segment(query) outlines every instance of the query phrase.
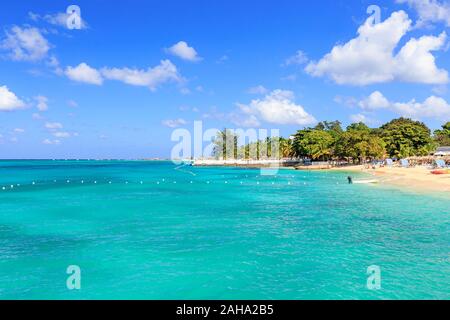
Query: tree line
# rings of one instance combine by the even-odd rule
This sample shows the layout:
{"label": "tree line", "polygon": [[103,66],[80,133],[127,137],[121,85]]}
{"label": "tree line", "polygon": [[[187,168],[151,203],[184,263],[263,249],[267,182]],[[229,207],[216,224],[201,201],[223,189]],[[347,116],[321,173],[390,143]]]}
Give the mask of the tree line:
{"label": "tree line", "polygon": [[441,129],[433,132],[422,122],[402,117],[391,121],[377,128],[370,128],[362,122],[349,124],[344,130],[340,121],[322,121],[315,126],[299,130],[293,135],[288,138],[278,137],[272,137],[239,145],[239,137],[232,130],[226,129],[220,131],[214,141],[213,157],[227,159],[249,159],[280,158],[298,158],[327,161],[332,160],[346,160],[350,162],[389,158],[405,158],[413,156],[427,156],[441,146],[450,146],[450,121],[443,125]]}

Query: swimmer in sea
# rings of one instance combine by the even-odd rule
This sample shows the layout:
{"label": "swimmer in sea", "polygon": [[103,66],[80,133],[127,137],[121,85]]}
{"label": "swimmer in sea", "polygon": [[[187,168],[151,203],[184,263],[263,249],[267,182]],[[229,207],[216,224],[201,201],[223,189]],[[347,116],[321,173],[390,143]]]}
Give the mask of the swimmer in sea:
{"label": "swimmer in sea", "polygon": [[353,181],[351,176],[349,176],[347,177],[348,181],[349,184],[353,184]]}

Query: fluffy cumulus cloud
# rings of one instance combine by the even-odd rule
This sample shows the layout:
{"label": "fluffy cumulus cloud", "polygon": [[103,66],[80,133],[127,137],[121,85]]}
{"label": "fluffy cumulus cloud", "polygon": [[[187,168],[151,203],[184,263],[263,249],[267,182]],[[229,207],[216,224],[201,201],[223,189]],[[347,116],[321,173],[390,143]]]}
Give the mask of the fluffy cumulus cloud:
{"label": "fluffy cumulus cloud", "polygon": [[417,22],[417,26],[420,27],[429,23],[435,23],[442,22],[449,26],[450,26],[450,4],[447,0],[441,1],[443,0],[397,0],[396,3],[407,3],[408,5],[416,10],[419,16],[419,21]]}
{"label": "fluffy cumulus cloud", "polygon": [[442,50],[445,45],[447,37],[445,31],[438,36],[424,36],[418,39],[412,38],[395,54],[401,40],[410,29],[412,22],[404,11],[393,12],[389,18],[378,24],[374,24],[375,17],[369,17],[364,24],[359,28],[357,37],[342,45],[337,45],[327,54],[317,62],[311,62],[305,67],[306,72],[313,76],[320,77],[325,76],[330,78],[338,84],[365,85],[394,81],[399,81],[430,84],[443,84],[448,82],[448,71],[436,67],[435,58],[430,51]]}
{"label": "fluffy cumulus cloud", "polygon": [[8,57],[13,60],[20,61],[38,61],[47,57],[48,52],[50,49],[50,44],[37,28],[29,27],[22,27],[15,26],[6,31],[6,37],[0,42],[0,48],[8,52]]}
{"label": "fluffy cumulus cloud", "polygon": [[65,75],[70,79],[74,81],[96,85],[103,85],[103,79],[99,71],[91,67],[87,64],[83,62],[79,64],[79,65],[75,67],[70,67],[72,66],[67,67],[65,71]]}
{"label": "fluffy cumulus cloud", "polygon": [[285,66],[296,65],[301,65],[307,63],[309,59],[308,58],[306,54],[303,51],[299,50],[298,50],[295,55],[292,56],[286,59],[284,64]]}
{"label": "fluffy cumulus cloud", "polygon": [[166,49],[167,52],[184,60],[194,62],[202,60],[202,58],[198,56],[197,52],[194,48],[189,46],[185,41],[181,41]]}
{"label": "fluffy cumulus cloud", "polygon": [[166,120],[162,121],[162,124],[170,128],[176,128],[184,125],[187,124],[187,121],[181,118],[177,119],[171,120]]}
{"label": "fluffy cumulus cloud", "polygon": [[387,109],[405,117],[409,117],[414,119],[431,118],[443,121],[450,121],[450,105],[442,97],[430,96],[422,102],[419,102],[413,99],[408,102],[394,102],[390,101],[379,92],[377,91],[359,103],[360,107],[366,110]]}
{"label": "fluffy cumulus cloud", "polygon": [[58,138],[69,138],[71,137],[71,133],[62,131],[56,131],[52,133],[53,135],[54,136]]}
{"label": "fluffy cumulus cloud", "polygon": [[357,113],[359,114],[354,114],[350,115],[350,119],[353,123],[357,123],[361,122],[366,124],[367,125],[378,125],[379,123],[379,121],[369,116],[365,113]]}
{"label": "fluffy cumulus cloud", "polygon": [[36,102],[36,106],[39,111],[47,111],[48,109],[48,98],[44,96],[40,95],[34,98]]}
{"label": "fluffy cumulus cloud", "polygon": [[75,67],[67,67],[65,73],[68,78],[74,81],[97,85],[102,85],[105,80],[114,80],[122,82],[129,85],[138,86],[144,86],[149,88],[152,90],[156,90],[159,85],[169,82],[182,82],[183,80],[176,67],[170,60],[163,60],[157,66],[143,70],[127,68],[110,68],[106,67],[99,70],[92,67],[85,63],[84,62]]}
{"label": "fluffy cumulus cloud", "polygon": [[102,75],[107,79],[120,81],[130,85],[139,86],[144,86],[148,87],[152,90],[154,90],[161,84],[172,81],[173,82],[181,82],[182,78],[179,73],[176,66],[170,60],[162,60],[159,65],[152,68],[148,68],[147,70],[142,70],[126,68],[103,68],[101,71]]}
{"label": "fluffy cumulus cloud", "polygon": [[308,125],[317,121],[313,116],[306,112],[302,106],[295,103],[294,100],[294,96],[293,92],[285,90],[274,90],[262,99],[257,99],[253,100],[248,104],[237,104],[242,114],[247,117],[243,119],[242,123],[248,122],[252,126],[262,121],[269,123],[285,125],[291,124],[294,125]]}
{"label": "fluffy cumulus cloud", "polygon": [[378,109],[388,108],[390,106],[390,102],[383,96],[383,94],[378,91],[375,91],[370,95],[366,98],[360,101],[358,104],[362,109],[368,111],[372,111]]}
{"label": "fluffy cumulus cloud", "polygon": [[16,94],[9,90],[7,86],[0,86],[0,111],[11,111],[23,108],[27,105],[19,98],[18,98]]}
{"label": "fluffy cumulus cloud", "polygon": [[45,128],[49,129],[50,130],[55,130],[62,129],[63,127],[63,125],[61,123],[57,122],[46,122],[45,124]]}

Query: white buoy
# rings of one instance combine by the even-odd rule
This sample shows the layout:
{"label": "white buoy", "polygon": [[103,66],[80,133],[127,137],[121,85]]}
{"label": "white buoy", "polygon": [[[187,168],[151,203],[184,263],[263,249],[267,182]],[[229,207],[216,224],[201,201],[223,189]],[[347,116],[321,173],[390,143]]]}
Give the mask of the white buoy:
{"label": "white buoy", "polygon": [[83,181],[82,179],[81,184],[84,184],[84,180]]}
{"label": "white buoy", "polygon": [[111,180],[110,182],[109,180],[109,184],[112,184]]}
{"label": "white buoy", "polygon": [[70,180],[67,180],[67,183],[70,183]]}
{"label": "white buoy", "polygon": [[143,181],[140,181],[141,186],[143,183]]}
{"label": "white buoy", "polygon": [[13,189],[14,187],[14,185],[11,185],[10,188]]}
{"label": "white buoy", "polygon": [[225,184],[228,184],[228,181],[225,181]]}
{"label": "white buoy", "polygon": [[158,180],[157,184],[159,185],[160,183]]}
{"label": "white buoy", "polygon": [[6,190],[6,187],[2,187],[2,190]]}
{"label": "white buoy", "polygon": [[94,184],[97,184],[97,181],[94,181]]}
{"label": "white buoy", "polygon": [[35,182],[32,182],[32,185],[35,185]]}

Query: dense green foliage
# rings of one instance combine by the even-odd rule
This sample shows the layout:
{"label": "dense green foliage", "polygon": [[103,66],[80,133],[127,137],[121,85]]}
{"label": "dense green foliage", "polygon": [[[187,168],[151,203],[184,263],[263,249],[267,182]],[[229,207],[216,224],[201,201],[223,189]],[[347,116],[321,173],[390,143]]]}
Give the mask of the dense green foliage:
{"label": "dense green foliage", "polygon": [[389,156],[401,158],[413,156],[423,156],[429,154],[435,147],[431,135],[431,131],[424,123],[404,118],[398,118],[400,119],[395,119],[386,124],[381,127],[381,136],[386,144],[386,150]]}
{"label": "dense green foliage", "polygon": [[[370,159],[381,159],[389,157],[403,158],[407,157],[428,155],[439,145],[450,145],[450,121],[442,126],[442,130],[436,130],[432,138],[430,130],[424,123],[405,118],[397,118],[377,128],[370,128],[362,122],[352,124],[343,130],[339,121],[321,122],[314,127],[299,130],[289,139],[278,137],[257,141],[238,146],[238,137],[226,129],[218,133],[216,141],[215,156],[225,158],[261,159],[266,158],[306,158],[314,160],[335,160],[344,159],[348,161],[361,162]],[[231,150],[225,151],[227,145],[232,146]],[[278,149],[274,150],[276,145]]]}
{"label": "dense green foliage", "polygon": [[435,138],[436,143],[440,146],[450,146],[450,122],[448,122],[442,126],[442,130],[437,130],[434,132]]}

